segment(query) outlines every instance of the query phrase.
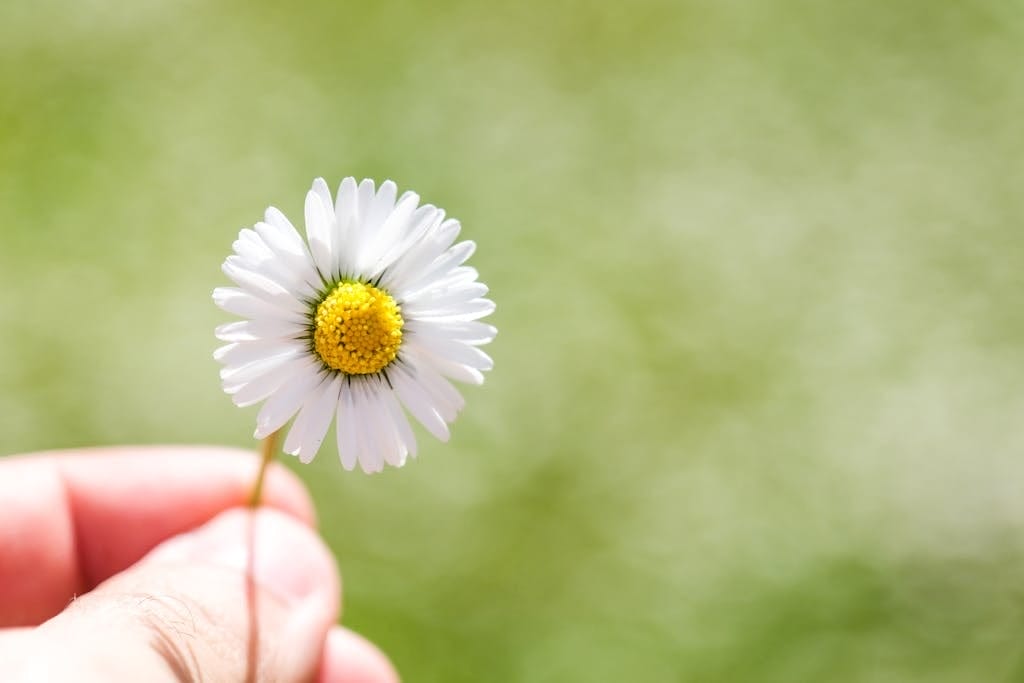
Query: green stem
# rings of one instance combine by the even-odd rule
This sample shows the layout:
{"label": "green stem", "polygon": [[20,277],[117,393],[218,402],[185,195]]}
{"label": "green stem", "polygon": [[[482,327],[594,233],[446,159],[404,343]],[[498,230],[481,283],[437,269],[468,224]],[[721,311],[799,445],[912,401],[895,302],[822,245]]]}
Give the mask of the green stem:
{"label": "green stem", "polygon": [[259,470],[248,500],[249,507],[255,508],[260,505],[265,476],[269,465],[273,459],[276,452],[276,445],[279,432],[274,432],[268,436],[262,441],[261,448],[261,460]]}

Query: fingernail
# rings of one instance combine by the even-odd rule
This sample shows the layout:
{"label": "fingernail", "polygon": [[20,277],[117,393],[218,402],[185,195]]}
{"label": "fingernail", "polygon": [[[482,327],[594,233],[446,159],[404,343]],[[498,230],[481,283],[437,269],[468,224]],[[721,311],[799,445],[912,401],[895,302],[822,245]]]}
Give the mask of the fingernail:
{"label": "fingernail", "polygon": [[255,511],[233,510],[223,513],[199,529],[167,541],[152,552],[145,561],[197,563],[211,565],[251,574],[256,582],[287,605],[296,606],[313,598],[324,599],[337,594],[338,577],[334,561],[325,545],[312,530],[289,516],[268,507]]}

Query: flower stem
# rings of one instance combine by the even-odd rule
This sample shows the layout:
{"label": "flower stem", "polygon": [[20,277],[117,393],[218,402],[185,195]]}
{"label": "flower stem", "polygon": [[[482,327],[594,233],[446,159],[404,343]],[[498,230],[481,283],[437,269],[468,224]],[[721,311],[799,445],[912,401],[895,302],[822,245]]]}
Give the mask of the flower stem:
{"label": "flower stem", "polygon": [[274,432],[262,440],[261,449],[261,460],[257,476],[250,493],[248,501],[248,506],[254,508],[260,506],[264,481],[267,469],[273,459],[276,452],[276,445],[279,432]]}

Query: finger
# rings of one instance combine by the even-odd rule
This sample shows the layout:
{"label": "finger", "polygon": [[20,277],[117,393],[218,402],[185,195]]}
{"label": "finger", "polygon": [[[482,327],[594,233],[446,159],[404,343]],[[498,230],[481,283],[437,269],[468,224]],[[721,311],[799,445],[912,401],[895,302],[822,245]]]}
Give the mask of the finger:
{"label": "finger", "polygon": [[196,531],[167,541],[137,564],[72,603],[66,611],[34,630],[27,642],[23,634],[19,656],[9,665],[16,673],[4,680],[23,682],[72,680],[84,682],[134,680],[155,682],[189,680],[230,681],[311,681],[320,663],[325,636],[337,617],[340,589],[336,567],[330,553],[315,533],[289,516],[266,508],[255,512],[239,509],[226,512]]}
{"label": "finger", "polygon": [[[199,525],[226,509],[243,504],[257,472],[257,456],[244,451],[206,447],[144,447],[58,452],[0,459],[0,579],[0,627],[37,624],[59,612],[74,595],[81,593],[132,564],[161,541]],[[312,504],[300,481],[286,469],[277,465],[269,472],[265,490],[265,502],[312,524]]]}
{"label": "finger", "polygon": [[378,648],[358,634],[341,627],[334,627],[328,635],[317,683],[399,683],[399,678],[392,664]]}

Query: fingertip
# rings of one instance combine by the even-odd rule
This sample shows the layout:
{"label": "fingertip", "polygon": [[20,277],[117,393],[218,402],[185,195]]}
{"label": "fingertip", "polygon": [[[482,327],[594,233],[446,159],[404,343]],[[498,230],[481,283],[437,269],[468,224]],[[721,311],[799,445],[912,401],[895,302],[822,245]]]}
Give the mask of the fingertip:
{"label": "fingertip", "polygon": [[[0,586],[0,625],[39,623],[52,615],[74,595],[88,589],[136,562],[160,542],[200,526],[225,510],[245,506],[259,468],[259,456],[253,451],[212,446],[127,446],[54,451],[5,458],[0,467],[1,493],[22,491],[22,496],[7,495],[4,511],[7,531],[0,523],[0,538],[4,543],[0,559],[0,582],[20,587],[12,598]],[[262,501],[263,507],[277,509],[309,527],[316,527],[313,501],[299,477],[282,464],[274,463],[268,472]],[[25,576],[29,571],[38,585],[36,592],[24,590],[21,583],[6,581],[10,577]],[[39,520],[44,520],[50,533],[42,533]],[[42,604],[37,598],[44,593],[50,597]]]}
{"label": "fingertip", "polygon": [[[138,490],[140,486],[163,498],[195,497],[201,492],[208,496],[221,498],[215,512],[232,507],[244,505],[259,468],[260,458],[255,451],[237,448],[207,445],[158,445],[154,446],[119,446],[54,452],[32,456],[54,456],[72,489],[81,488],[86,496],[94,490],[106,491],[113,486]],[[274,461],[268,471],[264,487],[263,503],[283,511],[312,526],[317,522],[313,502],[302,480],[284,465]]]}
{"label": "fingertip", "polygon": [[400,680],[396,670],[390,661],[377,647],[361,636],[345,628],[336,626],[330,630],[327,637],[318,683],[399,683]]}

